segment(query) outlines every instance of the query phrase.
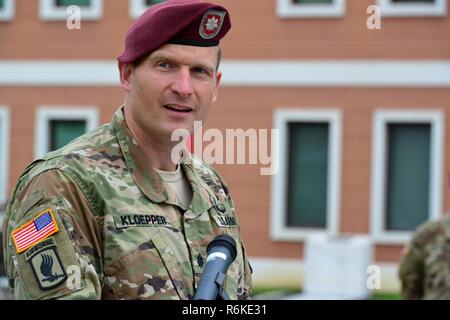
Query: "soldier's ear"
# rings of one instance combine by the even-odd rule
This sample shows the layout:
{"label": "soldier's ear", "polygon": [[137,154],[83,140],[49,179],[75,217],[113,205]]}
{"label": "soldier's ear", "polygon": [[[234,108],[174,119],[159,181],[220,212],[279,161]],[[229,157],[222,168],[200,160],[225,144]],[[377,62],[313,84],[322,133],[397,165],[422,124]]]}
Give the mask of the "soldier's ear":
{"label": "soldier's ear", "polygon": [[218,97],[220,83],[222,78],[222,73],[221,71],[217,71],[215,78],[215,87],[213,91],[212,102],[216,102]]}
{"label": "soldier's ear", "polygon": [[450,172],[448,172],[448,188],[450,192]]}
{"label": "soldier's ear", "polygon": [[126,63],[118,62],[118,66],[120,75],[120,78],[121,88],[128,92],[132,91],[131,90],[131,79],[133,68],[132,64],[128,63]]}

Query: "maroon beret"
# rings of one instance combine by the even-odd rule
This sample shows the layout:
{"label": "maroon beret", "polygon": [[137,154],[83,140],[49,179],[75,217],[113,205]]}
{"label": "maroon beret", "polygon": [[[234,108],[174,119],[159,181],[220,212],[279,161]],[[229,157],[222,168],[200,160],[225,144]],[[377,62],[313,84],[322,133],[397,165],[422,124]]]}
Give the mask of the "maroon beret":
{"label": "maroon beret", "polygon": [[118,61],[125,63],[130,63],[154,51],[166,43],[171,43],[196,46],[217,46],[219,42],[231,28],[231,24],[228,11],[222,6],[210,3],[193,0],[169,0],[152,6],[143,13],[132,25],[129,29],[126,36],[124,52],[118,57]]}

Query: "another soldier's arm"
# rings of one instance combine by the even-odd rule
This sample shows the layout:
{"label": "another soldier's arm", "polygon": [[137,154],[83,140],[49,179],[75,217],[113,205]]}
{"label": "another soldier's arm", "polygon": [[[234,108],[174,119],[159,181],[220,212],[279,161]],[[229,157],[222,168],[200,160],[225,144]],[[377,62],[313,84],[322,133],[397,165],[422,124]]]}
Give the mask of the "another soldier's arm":
{"label": "another soldier's arm", "polygon": [[401,290],[402,298],[411,300],[416,299],[422,299],[424,294],[423,281],[424,275],[423,264],[423,260],[420,253],[420,248],[417,243],[417,235],[415,235],[411,241],[405,249],[400,265],[399,271],[399,275],[401,282]]}
{"label": "another soldier's arm", "polygon": [[[8,275],[10,279],[10,283],[14,285],[13,291],[15,299],[101,299],[101,277],[102,271],[101,244],[101,228],[93,213],[91,205],[76,183],[64,172],[54,169],[42,173],[33,179],[16,197],[10,207],[6,250],[5,257],[8,261]],[[34,223],[39,230],[39,224],[48,223],[44,220],[35,222],[38,216],[50,210],[54,217],[54,222],[59,230],[36,243],[32,240],[18,240],[23,238],[17,230],[21,227]],[[21,241],[27,241],[33,244],[29,249],[26,242],[20,247]],[[18,248],[12,239],[13,233],[17,238]],[[42,237],[31,233],[28,237]]]}

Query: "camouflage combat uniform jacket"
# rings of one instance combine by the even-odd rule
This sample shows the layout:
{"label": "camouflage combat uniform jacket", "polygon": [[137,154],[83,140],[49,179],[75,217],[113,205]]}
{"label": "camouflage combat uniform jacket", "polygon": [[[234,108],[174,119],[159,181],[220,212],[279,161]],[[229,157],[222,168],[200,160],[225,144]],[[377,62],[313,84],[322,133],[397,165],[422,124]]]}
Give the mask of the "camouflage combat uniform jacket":
{"label": "camouflage combat uniform jacket", "polygon": [[429,300],[442,299],[450,299],[450,215],[446,215],[442,219],[425,223],[419,227],[414,233],[400,264],[399,275],[402,286],[402,297],[406,299],[425,299]]}
{"label": "camouflage combat uniform jacket", "polygon": [[[176,196],[153,169],[149,169],[143,153],[134,140],[125,122],[121,107],[113,117],[112,121],[77,139],[63,148],[48,154],[44,159],[36,160],[22,174],[12,194],[7,207],[4,228],[5,264],[13,295],[18,299],[189,299],[193,297],[206,261],[206,247],[216,235],[227,234],[233,237],[237,244],[237,257],[228,270],[225,285],[225,289],[231,299],[249,299],[251,287],[251,269],[244,249],[232,199],[224,182],[214,170],[189,154],[188,159],[181,164],[193,191],[191,206],[185,211],[179,206]],[[30,223],[37,225],[56,225],[58,230],[46,238],[19,253],[12,236]]]}

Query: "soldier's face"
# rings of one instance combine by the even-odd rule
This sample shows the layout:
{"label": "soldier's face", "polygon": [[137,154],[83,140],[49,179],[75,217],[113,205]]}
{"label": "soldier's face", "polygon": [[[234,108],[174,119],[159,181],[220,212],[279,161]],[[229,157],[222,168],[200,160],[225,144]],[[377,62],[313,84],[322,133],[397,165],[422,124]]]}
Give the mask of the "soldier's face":
{"label": "soldier's face", "polygon": [[[194,121],[204,121],[212,103],[216,101],[218,93],[218,88],[221,78],[221,72],[216,70],[218,55],[218,47],[198,47],[182,45],[167,44],[152,53],[141,63],[136,67],[129,67],[130,74],[128,83],[124,83],[122,74],[122,86],[128,93],[126,104],[130,115],[141,131],[153,138],[169,140],[173,131],[181,128],[193,131]],[[120,73],[127,73],[122,68]]]}

